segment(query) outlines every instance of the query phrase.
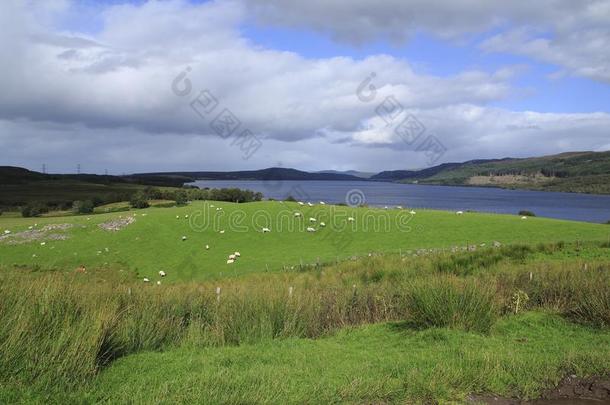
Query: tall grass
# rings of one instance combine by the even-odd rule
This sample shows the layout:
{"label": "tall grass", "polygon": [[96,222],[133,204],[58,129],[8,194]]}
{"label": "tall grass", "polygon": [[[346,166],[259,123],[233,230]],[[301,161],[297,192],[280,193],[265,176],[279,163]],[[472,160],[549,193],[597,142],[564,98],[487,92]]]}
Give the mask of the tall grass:
{"label": "tall grass", "polygon": [[493,286],[484,285],[474,280],[461,280],[455,277],[444,277],[413,283],[409,296],[409,323],[418,328],[441,327],[459,328],[468,331],[475,331],[485,333],[489,332],[499,313],[497,302],[495,295],[496,291]]}
{"label": "tall grass", "polygon": [[[545,309],[559,312],[576,321],[598,327],[608,327],[610,314],[610,274],[608,260],[584,267],[580,262],[523,262],[531,252],[522,248],[504,248],[456,255],[409,258],[394,256],[366,258],[304,272],[253,276],[204,284],[191,283],[156,286],[132,280],[106,269],[86,274],[31,272],[21,269],[0,271],[0,380],[13,378],[46,386],[71,385],[87,382],[103,367],[116,358],[141,351],[160,350],[180,345],[197,346],[235,345],[289,337],[317,338],[347,326],[378,322],[402,320],[417,328],[448,327],[493,334],[493,324],[499,315],[511,313],[507,310],[515,291],[525,292],[529,298],[527,309]],[[560,250],[565,247],[556,247],[535,250]],[[450,265],[439,268],[439,259]]]}

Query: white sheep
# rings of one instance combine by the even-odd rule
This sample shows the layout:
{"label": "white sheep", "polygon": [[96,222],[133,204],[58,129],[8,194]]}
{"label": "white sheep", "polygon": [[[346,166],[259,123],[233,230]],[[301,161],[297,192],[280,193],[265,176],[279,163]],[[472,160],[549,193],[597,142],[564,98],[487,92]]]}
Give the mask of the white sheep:
{"label": "white sheep", "polygon": [[10,230],[6,230],[5,229],[4,234],[9,234],[12,232]]}
{"label": "white sheep", "polygon": [[399,205],[400,206],[396,206],[397,209],[403,209],[403,207]]}
{"label": "white sheep", "polygon": [[209,206],[212,208],[216,207],[212,204]]}
{"label": "white sheep", "polygon": [[209,245],[206,244],[205,247],[206,250],[209,250],[210,246],[209,248]]}
{"label": "white sheep", "polygon": [[303,206],[305,204],[302,202],[298,202],[299,205]]}
{"label": "white sheep", "polygon": [[235,262],[235,260],[233,259],[228,259],[227,262],[227,264],[231,264]]}
{"label": "white sheep", "polygon": [[309,220],[311,222],[316,222],[317,221],[316,218],[310,217]]}
{"label": "white sheep", "polygon": [[387,210],[390,208],[388,206],[384,206],[384,209]]}
{"label": "white sheep", "polygon": [[166,274],[162,269],[160,272],[159,270],[159,274],[161,277],[165,277],[166,275]]}
{"label": "white sheep", "polygon": [[306,204],[310,207],[313,207],[313,204],[310,202],[309,202]]}
{"label": "white sheep", "polygon": [[301,213],[297,212],[295,212],[294,215],[296,217],[300,217],[301,215]]}
{"label": "white sheep", "polygon": [[225,230],[220,230],[219,232],[220,234],[224,234],[225,232]]}
{"label": "white sheep", "polygon": [[150,281],[148,278],[143,278],[143,281],[146,283]]}
{"label": "white sheep", "polygon": [[161,285],[161,281],[157,281],[156,285],[157,283],[157,285]]}
{"label": "white sheep", "polygon": [[184,216],[184,218],[188,218],[190,216],[188,214]]}
{"label": "white sheep", "polygon": [[327,204],[323,201],[320,201],[319,203],[320,205],[324,205]]}
{"label": "white sheep", "polygon": [[321,222],[320,225],[321,227],[325,227],[326,226],[325,222]]}
{"label": "white sheep", "polygon": [[456,215],[462,215],[465,213],[462,211],[458,211],[457,210]]}
{"label": "white sheep", "polygon": [[181,217],[178,215],[176,215],[176,219],[179,219]]}
{"label": "white sheep", "polygon": [[307,230],[307,232],[314,232],[316,231],[315,228],[311,227],[308,227]]}
{"label": "white sheep", "polygon": [[41,242],[40,244],[41,246],[45,246],[46,244],[46,242]]}
{"label": "white sheep", "polygon": [[234,260],[236,259],[236,255],[234,254],[232,254],[228,256],[229,261],[230,260]]}
{"label": "white sheep", "polygon": [[353,222],[356,220],[352,217],[348,217],[347,221],[348,220],[349,222]]}
{"label": "white sheep", "polygon": [[524,220],[528,219],[527,216],[522,216],[521,219]]}
{"label": "white sheep", "polygon": [[410,213],[410,215],[414,215],[417,213],[413,210],[411,210]]}
{"label": "white sheep", "polygon": [[267,227],[263,227],[262,230],[263,233],[268,233],[272,231],[268,228]]}
{"label": "white sheep", "polygon": [[241,255],[239,251],[237,251],[233,254],[237,257],[240,257]]}

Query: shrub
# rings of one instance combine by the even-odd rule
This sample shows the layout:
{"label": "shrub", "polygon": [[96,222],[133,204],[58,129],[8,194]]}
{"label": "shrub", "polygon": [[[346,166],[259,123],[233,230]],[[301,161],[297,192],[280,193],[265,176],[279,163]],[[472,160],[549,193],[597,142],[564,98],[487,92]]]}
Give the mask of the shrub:
{"label": "shrub", "polygon": [[37,217],[44,213],[46,213],[49,211],[47,207],[43,205],[37,204],[29,204],[21,208],[21,213],[23,217]]}
{"label": "shrub", "polygon": [[283,201],[290,202],[296,202],[297,200],[291,195],[290,195]]}
{"label": "shrub", "polygon": [[142,209],[147,207],[148,209],[149,205],[148,201],[144,192],[139,191],[132,196],[130,200],[130,204],[132,208]]}
{"label": "shrub", "polygon": [[519,211],[518,215],[523,216],[535,217],[537,215],[531,211],[526,210],[523,210]]}
{"label": "shrub", "polygon": [[73,213],[78,214],[87,214],[92,213],[94,208],[94,204],[91,200],[87,200],[81,201],[78,200],[73,202],[72,209]]}
{"label": "shrub", "polygon": [[188,199],[186,191],[182,190],[178,191],[176,191],[174,196],[175,204],[179,206],[183,205],[187,205]]}
{"label": "shrub", "polygon": [[408,314],[408,323],[417,328],[442,327],[454,328],[485,333],[489,332],[499,313],[498,306],[495,301],[495,290],[473,281],[465,281],[452,277],[440,277],[429,281],[412,284],[407,306]]}

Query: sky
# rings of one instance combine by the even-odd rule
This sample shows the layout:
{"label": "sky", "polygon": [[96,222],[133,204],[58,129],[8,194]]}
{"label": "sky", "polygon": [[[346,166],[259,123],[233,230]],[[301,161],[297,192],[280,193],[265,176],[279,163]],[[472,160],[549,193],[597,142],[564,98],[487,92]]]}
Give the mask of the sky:
{"label": "sky", "polygon": [[422,168],[441,163],[487,158],[525,157],[586,150],[610,151],[610,0],[554,0],[495,2],[484,0],[163,0],[135,1],[3,0],[0,9],[0,164],[58,173],[82,172],[115,174],[158,171],[249,170],[271,167],[289,167],[304,170],[357,170],[369,172]]}

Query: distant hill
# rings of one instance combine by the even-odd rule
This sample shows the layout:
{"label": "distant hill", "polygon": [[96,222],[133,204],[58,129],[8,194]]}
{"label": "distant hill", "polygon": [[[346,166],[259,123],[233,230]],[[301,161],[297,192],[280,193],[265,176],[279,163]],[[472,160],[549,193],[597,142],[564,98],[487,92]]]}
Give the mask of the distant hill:
{"label": "distant hill", "polygon": [[353,176],[358,177],[364,179],[368,179],[377,174],[373,172],[362,172],[353,170],[343,171],[327,170],[323,170],[325,171],[320,171],[316,173],[340,174],[344,174]]}
{"label": "distant hill", "polygon": [[63,209],[68,209],[74,200],[98,199],[104,201],[110,202],[127,200],[134,193],[148,186],[180,187],[184,184],[184,179],[161,176],[119,176],[88,174],[45,174],[17,167],[5,166],[0,166],[0,209],[5,208],[13,209],[20,206],[33,203]]}
{"label": "distant hill", "polygon": [[493,160],[475,160],[462,163],[449,163],[418,171],[383,172],[371,178],[375,180],[390,180],[408,183],[417,182],[421,184],[487,186],[495,187],[527,189],[549,191],[560,191],[605,194],[610,194],[610,152],[570,152],[556,155],[527,158],[509,158]]}
{"label": "distant hill", "polygon": [[231,171],[227,172],[215,171],[183,172],[142,173],[132,175],[132,177],[141,178],[149,178],[155,176],[176,177],[193,181],[198,180],[272,180],[276,181],[281,180],[297,180],[302,181],[317,180],[340,181],[355,181],[362,180],[362,178],[351,175],[339,173],[329,173],[323,172],[313,173],[287,168],[267,168],[267,169],[247,171]]}

